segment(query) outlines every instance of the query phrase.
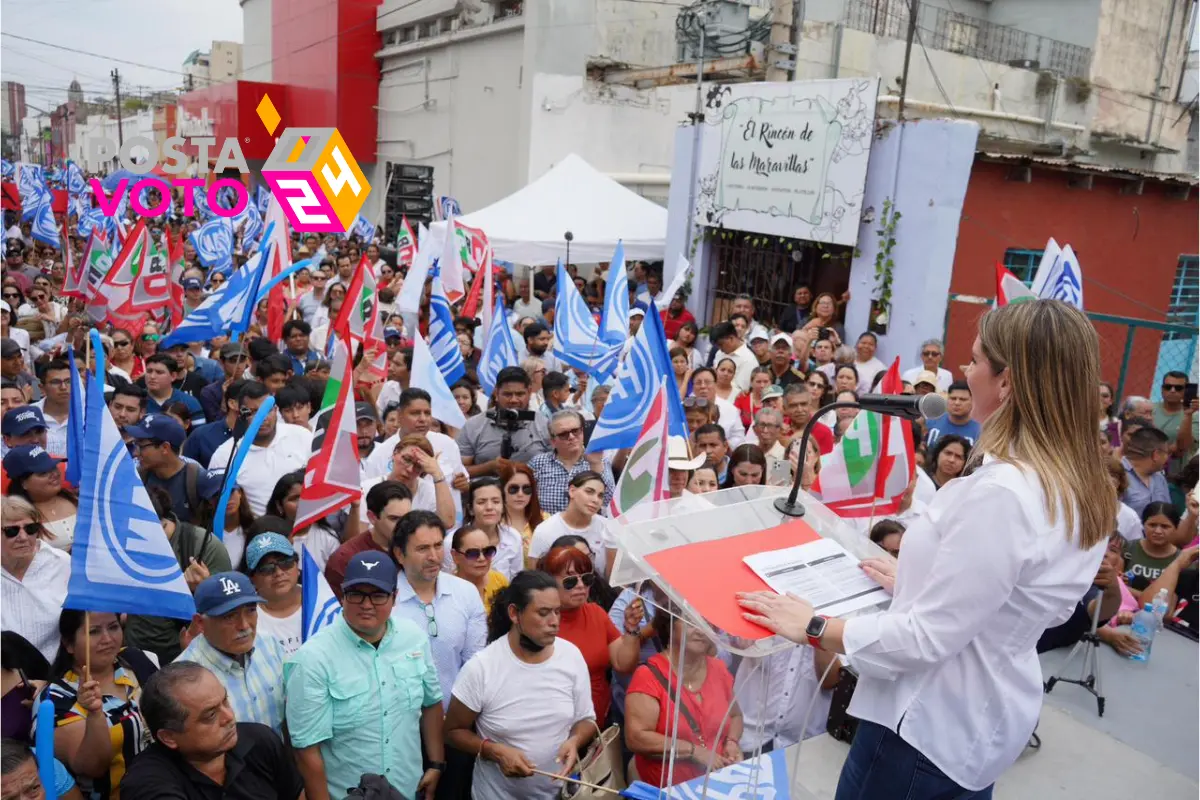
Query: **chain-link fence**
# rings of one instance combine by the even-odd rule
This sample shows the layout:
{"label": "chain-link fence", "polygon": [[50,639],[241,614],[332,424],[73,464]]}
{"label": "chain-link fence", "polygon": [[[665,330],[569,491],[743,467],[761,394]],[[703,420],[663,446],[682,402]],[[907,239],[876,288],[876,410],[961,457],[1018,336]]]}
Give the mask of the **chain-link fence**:
{"label": "chain-link fence", "polygon": [[[1131,396],[1144,396],[1156,402],[1161,400],[1161,384],[1166,372],[1176,371],[1186,373],[1190,382],[1197,382],[1198,362],[1197,331],[1196,327],[1099,313],[1088,313],[1099,335],[1102,379],[1113,384],[1117,398],[1122,399]],[[990,298],[952,296],[947,307],[945,335],[946,363],[956,366],[969,360],[971,344],[978,327],[978,318],[990,308]]]}

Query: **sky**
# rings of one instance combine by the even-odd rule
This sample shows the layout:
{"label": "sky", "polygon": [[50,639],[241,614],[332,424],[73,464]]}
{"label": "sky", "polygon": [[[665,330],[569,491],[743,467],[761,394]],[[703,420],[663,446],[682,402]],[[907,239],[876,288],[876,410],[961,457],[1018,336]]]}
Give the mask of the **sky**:
{"label": "sky", "polygon": [[[0,31],[105,56],[98,58],[19,40],[7,35],[0,36],[0,78],[25,83],[27,105],[49,111],[66,100],[66,89],[72,78],[79,80],[86,98],[113,95],[111,72],[115,66],[121,73],[122,93],[137,94],[140,86],[147,91],[179,88],[183,82],[182,61],[194,50],[209,50],[212,40],[242,41],[242,15],[238,0],[0,0]],[[109,58],[119,58],[146,66],[112,62]]]}

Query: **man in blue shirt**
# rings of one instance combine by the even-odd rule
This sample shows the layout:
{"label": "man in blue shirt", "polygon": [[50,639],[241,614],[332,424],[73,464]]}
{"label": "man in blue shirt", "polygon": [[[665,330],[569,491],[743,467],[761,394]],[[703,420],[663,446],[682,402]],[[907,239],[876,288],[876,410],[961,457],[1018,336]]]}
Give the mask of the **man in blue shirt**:
{"label": "man in blue shirt", "polygon": [[947,398],[947,414],[929,422],[926,444],[930,448],[941,436],[953,434],[962,436],[973,446],[981,431],[981,426],[979,422],[971,418],[973,404],[971,392],[966,381],[955,381],[950,387]]}
{"label": "man in blue shirt", "polygon": [[290,320],[283,325],[282,333],[286,349],[285,353],[291,360],[293,374],[300,377],[304,374],[308,364],[319,359],[321,354],[309,348],[309,344],[312,328],[308,323],[302,320]]}
{"label": "man in blue shirt", "polygon": [[166,414],[147,414],[137,425],[126,426],[124,432],[131,437],[139,462],[139,471],[146,488],[160,487],[170,495],[174,512],[179,522],[196,523],[194,515],[201,500],[211,498],[220,492],[221,480],[199,464],[186,462],[179,456],[185,437],[185,431],[178,421]]}
{"label": "man in blue shirt", "polygon": [[[396,600],[398,569],[386,553],[366,550],[350,557],[341,586],[344,598],[342,615],[307,640],[285,665],[286,722],[308,799],[344,798],[350,788],[357,786],[364,771],[382,774],[404,797],[433,798],[444,764],[442,692],[427,633],[407,619],[391,616]],[[422,768],[422,738],[430,768]]]}
{"label": "man in blue shirt", "polygon": [[164,407],[179,401],[188,407],[193,425],[205,423],[203,410],[195,397],[175,387],[174,381],[178,376],[180,369],[175,359],[170,354],[158,353],[146,359],[144,380],[148,395],[147,406],[147,413],[160,413]]}
{"label": "man in blue shirt", "polygon": [[1128,477],[1128,486],[1120,499],[1140,516],[1147,505],[1153,502],[1171,502],[1169,487],[1164,472],[1170,458],[1171,442],[1167,434],[1155,427],[1143,427],[1131,434],[1128,442],[1123,449],[1122,465]]}

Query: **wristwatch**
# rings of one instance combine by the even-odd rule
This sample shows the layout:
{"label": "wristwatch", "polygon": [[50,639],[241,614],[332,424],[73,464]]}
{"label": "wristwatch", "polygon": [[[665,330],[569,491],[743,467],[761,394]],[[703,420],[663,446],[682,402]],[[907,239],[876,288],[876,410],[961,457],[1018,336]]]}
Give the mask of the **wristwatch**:
{"label": "wristwatch", "polygon": [[439,771],[444,773],[446,769],[446,762],[442,761],[432,761],[428,763],[428,769],[433,770]]}
{"label": "wristwatch", "polygon": [[806,627],[805,632],[808,642],[811,646],[817,649],[821,649],[821,639],[827,626],[828,618],[822,615],[814,615]]}

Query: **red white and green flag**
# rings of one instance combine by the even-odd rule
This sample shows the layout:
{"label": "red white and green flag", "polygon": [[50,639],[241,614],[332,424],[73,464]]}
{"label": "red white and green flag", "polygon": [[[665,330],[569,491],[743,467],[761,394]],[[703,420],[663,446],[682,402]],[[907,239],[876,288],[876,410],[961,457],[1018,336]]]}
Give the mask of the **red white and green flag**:
{"label": "red white and green flag", "polygon": [[417,249],[417,240],[406,216],[402,216],[402,222],[396,239],[397,267],[407,267],[411,265]]}
{"label": "red white and green flag", "polygon": [[665,500],[669,498],[668,455],[669,420],[665,382],[661,381],[637,440],[617,484],[610,503],[610,510],[613,517],[626,513],[638,503]]}
{"label": "red white and green flag", "polygon": [[1011,272],[998,262],[996,266],[996,294],[995,307],[999,308],[1014,302],[1022,302],[1037,299],[1037,295]]}
{"label": "red white and green flag", "polygon": [[370,262],[364,254],[357,266],[347,290],[347,297],[332,327],[336,335],[352,343],[362,343],[364,352],[373,350],[376,354],[370,363],[369,371],[381,379],[386,378],[387,351],[383,336],[383,325],[379,313],[377,285]]}
{"label": "red white and green flag", "polygon": [[308,464],[295,518],[294,530],[298,531],[358,501],[362,495],[353,390],[352,361],[346,341],[339,336],[335,341],[332,367],[317,420],[324,414],[325,429],[313,440],[314,453]]}
{"label": "red white and green flag", "polygon": [[[822,458],[818,480],[812,485],[812,493],[820,498],[830,510],[845,518],[861,518],[897,513],[900,501],[914,474],[915,460],[910,425],[898,418],[861,410],[833,450]],[[902,388],[898,357],[888,370],[879,386],[882,394],[899,394]]]}

